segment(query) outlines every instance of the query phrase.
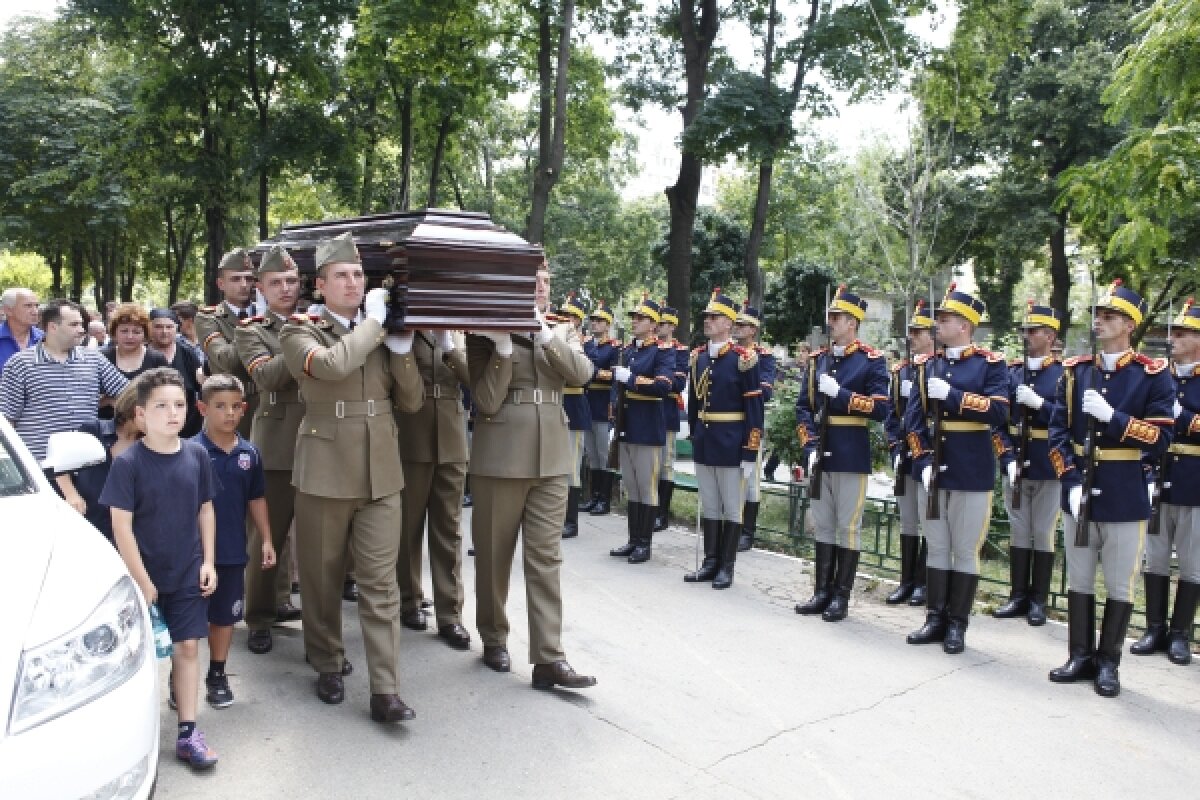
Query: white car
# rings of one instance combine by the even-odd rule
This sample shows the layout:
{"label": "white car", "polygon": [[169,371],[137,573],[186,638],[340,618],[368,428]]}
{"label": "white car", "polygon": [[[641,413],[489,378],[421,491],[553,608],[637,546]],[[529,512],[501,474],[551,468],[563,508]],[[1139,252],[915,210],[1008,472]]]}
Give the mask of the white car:
{"label": "white car", "polygon": [[96,529],[58,497],[45,478],[43,468],[65,472],[105,460],[103,448],[97,439],[82,433],[54,434],[45,464],[38,465],[5,419],[0,418],[0,603],[0,795],[15,798],[146,798],[154,792],[159,746],[159,680],[150,618],[140,593],[115,549]]}

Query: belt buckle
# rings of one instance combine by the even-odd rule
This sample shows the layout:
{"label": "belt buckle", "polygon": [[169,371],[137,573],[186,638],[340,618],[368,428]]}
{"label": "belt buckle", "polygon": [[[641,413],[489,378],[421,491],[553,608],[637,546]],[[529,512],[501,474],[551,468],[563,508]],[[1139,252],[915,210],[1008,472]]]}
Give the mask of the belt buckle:
{"label": "belt buckle", "polygon": [[541,388],[533,388],[533,404],[541,404],[543,401],[543,396]]}
{"label": "belt buckle", "polygon": [[340,401],[335,401],[334,416],[339,419],[345,418],[345,405],[344,401],[338,400]]}
{"label": "belt buckle", "polygon": [[374,399],[369,399],[367,402],[367,416],[372,417],[376,415],[375,410],[375,403]]}

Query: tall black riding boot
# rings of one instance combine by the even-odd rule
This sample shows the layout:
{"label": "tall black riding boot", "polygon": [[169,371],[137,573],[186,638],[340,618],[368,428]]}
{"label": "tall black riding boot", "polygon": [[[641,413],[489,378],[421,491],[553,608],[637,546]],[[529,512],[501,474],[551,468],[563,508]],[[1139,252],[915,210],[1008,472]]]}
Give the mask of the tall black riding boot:
{"label": "tall black riding boot", "polygon": [[743,516],[743,520],[739,539],[738,550],[740,552],[748,551],[752,548],[754,543],[760,502],[748,502],[744,503]]}
{"label": "tall black riding boot", "polygon": [[831,601],[822,615],[822,619],[829,622],[835,622],[843,619],[847,616],[849,602],[855,578],[860,555],[860,551],[837,547],[836,554],[837,565],[833,596]]}
{"label": "tall black riding boot", "polygon": [[906,601],[911,597],[914,587],[914,574],[920,541],[919,537],[901,535],[900,539],[901,559],[901,573],[899,585],[896,589],[886,597],[885,602],[890,605],[900,604]]}
{"label": "tall black riding boot", "polygon": [[598,501],[599,497],[600,478],[598,476],[600,470],[594,469],[590,469],[588,487],[590,491],[587,501],[579,505],[578,510],[584,512],[588,512],[592,511]]}
{"label": "tall black riding boot", "polygon": [[652,542],[654,518],[656,507],[642,502],[639,506],[638,518],[635,522],[635,547],[628,557],[628,562],[632,564],[643,563],[649,560],[652,554]]}
{"label": "tall black riding boot", "polygon": [[913,579],[914,585],[913,592],[908,602],[910,606],[926,606],[927,564],[927,554],[928,548],[926,539],[921,535]]}
{"label": "tall black riding boot", "polygon": [[1095,639],[1096,599],[1093,595],[1068,590],[1069,659],[1063,666],[1049,671],[1049,681],[1060,683],[1069,683],[1093,678],[1095,674]]}
{"label": "tall black riding boot", "polygon": [[701,522],[704,552],[704,560],[698,570],[684,575],[684,582],[705,582],[713,580],[718,570],[720,559],[720,540],[721,520],[702,518]]}
{"label": "tall black riding boot", "polygon": [[927,616],[923,626],[907,636],[906,640],[909,644],[918,645],[943,642],[946,636],[947,624],[947,601],[950,573],[946,570],[929,567],[927,571]]}
{"label": "tall black riding boot", "polygon": [[1033,553],[1032,572],[1029,596],[1029,610],[1026,617],[1028,624],[1035,627],[1044,625],[1046,621],[1046,610],[1053,573],[1055,553],[1036,550]]}
{"label": "tall black riding boot", "polygon": [[675,484],[672,480],[660,480],[658,483],[658,492],[659,502],[653,523],[653,532],[663,531],[668,527],[672,497]]}
{"label": "tall black riding boot", "polygon": [[1168,657],[1173,664],[1188,665],[1192,658],[1190,637],[1196,613],[1197,603],[1200,598],[1200,584],[1180,580],[1177,587],[1174,610],[1168,635]]}
{"label": "tall black riding boot", "polygon": [[1029,609],[1029,595],[1030,569],[1032,558],[1032,550],[1028,548],[1010,547],[1010,593],[1008,601],[993,611],[991,616],[1001,619],[1007,619],[1026,616]]}
{"label": "tall black riding boot", "polygon": [[605,515],[611,512],[611,497],[614,480],[614,474],[606,469],[597,471],[599,491],[595,504],[589,513],[593,515]]}
{"label": "tall black riding boot", "polygon": [[628,539],[625,545],[610,550],[610,555],[617,557],[628,557],[634,550],[636,546],[638,510],[642,504],[631,502],[627,504],[627,521]]}
{"label": "tall black riding boot", "polygon": [[947,605],[948,624],[943,642],[943,650],[948,654],[960,654],[965,648],[965,633],[969,625],[969,618],[973,607],[980,576],[976,575],[952,571],[950,576]]}
{"label": "tall black riding boot", "polygon": [[1142,637],[1130,647],[1130,653],[1137,655],[1145,655],[1167,651],[1167,620],[1169,585],[1169,577],[1147,572],[1143,574],[1146,600],[1145,605],[1146,628]]}
{"label": "tall black riding boot", "polygon": [[723,520],[720,547],[720,565],[712,583],[712,589],[727,589],[733,584],[734,573],[741,523],[735,521]]}
{"label": "tall black riding boot", "polygon": [[1110,598],[1106,602],[1095,659],[1096,664],[1095,689],[1096,693],[1104,697],[1116,697],[1120,691],[1120,685],[1118,669],[1128,626],[1133,608],[1133,603],[1124,601],[1116,601]]}
{"label": "tall black riding boot", "polygon": [[813,596],[805,603],[795,605],[795,612],[804,615],[822,614],[828,607],[832,599],[832,595],[835,565],[834,560],[835,545],[831,543],[815,542],[814,551]]}
{"label": "tall black riding boot", "polygon": [[562,538],[570,538],[577,537],[579,532],[578,525],[578,503],[580,495],[580,487],[569,487],[565,518],[562,530]]}

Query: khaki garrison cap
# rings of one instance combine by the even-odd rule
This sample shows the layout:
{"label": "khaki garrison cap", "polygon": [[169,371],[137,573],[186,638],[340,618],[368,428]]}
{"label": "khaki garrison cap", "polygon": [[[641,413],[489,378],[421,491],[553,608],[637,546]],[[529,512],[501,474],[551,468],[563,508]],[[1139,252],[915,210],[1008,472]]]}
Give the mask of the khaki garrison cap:
{"label": "khaki garrison cap", "polygon": [[258,270],[259,274],[275,272],[284,272],[296,269],[296,264],[286,249],[280,245],[275,245],[262,257]]}
{"label": "khaki garrison cap", "polygon": [[223,256],[218,267],[219,270],[241,271],[253,271],[254,267],[249,253],[243,248],[236,248]]}
{"label": "khaki garrison cap", "polygon": [[319,241],[316,249],[315,260],[316,269],[320,271],[326,264],[339,263],[362,263],[351,233],[347,232],[330,239],[323,239]]}

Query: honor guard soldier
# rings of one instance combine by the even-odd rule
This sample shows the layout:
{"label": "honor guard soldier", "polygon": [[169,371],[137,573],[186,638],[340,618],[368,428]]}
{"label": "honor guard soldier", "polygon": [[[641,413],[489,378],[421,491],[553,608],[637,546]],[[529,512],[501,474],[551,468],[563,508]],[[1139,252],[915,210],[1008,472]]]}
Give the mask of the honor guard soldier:
{"label": "honor guard soldier", "polygon": [[608,336],[614,317],[602,299],[589,316],[592,337],[584,341],[584,352],[594,365],[593,377],[584,389],[591,411],[592,427],[585,439],[585,449],[590,469],[591,498],[578,509],[596,515],[606,514],[610,512],[613,475],[607,468],[607,458],[612,432],[613,407],[612,368],[617,365],[622,343]]}
{"label": "honor guard soldier", "polygon": [[[1095,305],[1092,326],[1097,353],[1066,360],[1050,423],[1050,458],[1062,483],[1068,585],[1069,661],[1049,673],[1050,681],[1066,683],[1093,678],[1096,693],[1111,698],[1120,692],[1118,668],[1133,605],[1136,576],[1141,567],[1153,487],[1148,485],[1143,466],[1144,455],[1156,461],[1168,450],[1173,433],[1175,389],[1164,360],[1145,356],[1131,349],[1131,336],[1146,314],[1146,301],[1116,280]],[[1095,638],[1095,581],[1098,559],[1102,563],[1107,595],[1098,647]],[[1087,525],[1079,530],[1080,510],[1087,511]],[[1092,490],[1084,507],[1084,485]]]}
{"label": "honor guard soldier", "polygon": [[826,312],[830,333],[830,348],[811,355],[807,383],[798,394],[796,405],[797,430],[811,482],[814,471],[819,469],[822,488],[811,504],[815,530],[814,594],[807,603],[797,605],[795,611],[803,615],[821,614],[826,622],[845,619],[861,550],[860,530],[871,460],[868,420],[885,421],[889,407],[889,377],[884,355],[855,338],[869,304],[841,285]]}
{"label": "honor guard soldier", "polygon": [[[569,473],[568,499],[562,531],[562,538],[572,538],[579,535],[578,516],[582,487],[582,463],[585,439],[592,429],[592,418],[590,406],[581,386],[565,386],[563,404],[568,419],[568,439],[573,468]],[[565,327],[567,342],[582,342],[580,328],[587,313],[572,293],[560,308],[558,324]]]}
{"label": "honor guard soldier", "polygon": [[[476,555],[477,624],[484,647],[483,662],[494,671],[507,672],[512,668],[507,642],[510,626],[505,607],[519,532],[522,547],[528,614],[530,660],[534,665],[532,680],[533,688],[585,688],[595,685],[595,678],[574,672],[562,649],[561,529],[568,492],[568,474],[572,468],[567,440],[567,425],[561,406],[564,386],[581,386],[592,376],[593,366],[584,353],[552,332],[537,311],[542,330],[532,335],[489,332],[470,335],[467,344],[472,393],[477,410],[470,465],[474,495],[472,534]],[[548,285],[548,272],[540,270],[537,279]]]}
{"label": "honor guard soldier", "polygon": [[[249,559],[245,580],[245,619],[249,631],[247,645],[251,652],[262,654],[272,650],[272,622],[300,618],[301,612],[290,605],[289,559],[282,557],[294,517],[293,463],[297,434],[304,412],[297,382],[288,368],[280,340],[281,330],[296,310],[300,289],[300,277],[295,262],[283,247],[275,245],[261,258],[258,279],[268,307],[263,314],[242,320],[235,333],[235,343],[241,364],[258,388],[260,401],[253,417],[250,439],[262,455],[265,480],[265,492],[273,547],[281,556],[271,569],[263,569],[257,559]],[[249,553],[262,552],[261,534],[254,525],[249,525]]]}
{"label": "honor guard soldier", "polygon": [[911,477],[912,467],[903,420],[916,372],[911,359],[921,356],[928,358],[934,351],[934,322],[925,299],[917,299],[907,330],[907,357],[893,366],[890,390],[891,405],[885,427],[894,470],[895,498],[901,522],[901,576],[898,588],[886,597],[885,602],[894,605],[906,602],[912,606],[924,606],[926,601],[927,544],[920,530],[920,514],[916,481]]}
{"label": "honor guard soldier", "polygon": [[249,439],[258,398],[257,387],[241,360],[235,344],[238,322],[255,317],[255,284],[254,265],[248,252],[243,248],[238,248],[224,255],[219,263],[216,282],[223,299],[218,305],[201,308],[196,316],[195,325],[198,340],[207,359],[208,372],[230,374],[239,378],[245,390],[246,412],[239,426],[239,434]]}
{"label": "honor guard soldier", "polygon": [[1061,486],[1049,457],[1048,429],[1056,390],[1063,368],[1051,353],[1061,326],[1060,313],[1048,306],[1035,305],[1030,299],[1021,327],[1025,343],[1025,357],[1009,364],[1011,420],[1008,425],[996,428],[996,444],[1005,473],[1004,500],[1010,522],[1010,565],[1011,587],[1009,600],[992,613],[997,619],[1025,617],[1029,625],[1040,626],[1046,623],[1045,609],[1053,573],[1056,535],[1061,497]]}
{"label": "honor guard soldier", "polygon": [[[733,332],[733,338],[736,344],[746,350],[752,350],[756,353],[764,404],[772,400],[776,375],[776,362],[772,352],[757,341],[761,324],[761,312],[750,305],[748,298],[739,313]],[[738,551],[742,552],[750,550],[753,546],[761,497],[761,486],[762,472],[761,467],[762,451],[760,450],[754,473],[747,482],[741,533],[739,539]]]}
{"label": "honor guard soldier", "polygon": [[403,412],[417,412],[425,399],[421,376],[412,352],[413,333],[385,334],[388,290],[375,288],[365,295],[365,317],[360,312],[366,280],[354,241],[349,233],[319,242],[315,252],[316,284],[326,301],[318,322],[298,315],[281,331],[281,342],[288,367],[297,380],[306,407],[296,443],[293,477],[305,647],[312,666],[318,671],[317,694],[323,702],[334,704],[344,701],[341,591],[347,555],[354,557],[359,585],[359,613],[369,670],[371,718],[378,722],[410,720],[416,715],[398,696],[400,605],[396,574],[400,543],[403,478],[393,406]]}
{"label": "honor guard soldier", "polygon": [[653,532],[665,530],[668,526],[674,485],[674,466],[676,454],[676,441],[680,426],[680,413],[683,409],[683,395],[686,390],[689,355],[688,347],[676,339],[674,335],[678,324],[678,311],[664,302],[661,306],[660,321],[657,331],[661,346],[674,349],[675,355],[675,366],[671,390],[663,404],[666,427],[666,439],[662,449],[658,485],[659,502],[653,525]]}
{"label": "honor guard soldier", "polygon": [[[1156,509],[1158,534],[1146,536],[1146,563],[1144,573],[1147,624],[1145,635],[1131,647],[1132,654],[1143,655],[1166,651],[1171,662],[1181,665],[1189,664],[1192,656],[1190,641],[1200,589],[1200,309],[1190,297],[1170,332],[1173,379],[1175,384],[1174,435],[1167,454],[1157,466],[1161,473],[1157,479],[1162,489]],[[1179,581],[1176,589],[1174,610],[1168,628],[1167,617],[1172,545],[1179,559]]]}
{"label": "honor guard soldier", "polygon": [[661,318],[660,305],[644,297],[641,304],[630,312],[633,341],[622,351],[619,363],[612,371],[616,395],[618,427],[613,433],[618,443],[621,473],[628,499],[628,542],[611,550],[610,556],[627,557],[628,563],[643,563],[651,557],[654,518],[659,508],[658,485],[661,452],[666,440],[666,426],[663,405],[674,384],[675,352],[673,347],[660,345],[656,331]]}
{"label": "honor guard soldier", "polygon": [[[920,479],[919,497],[926,514],[922,520],[928,545],[927,590],[927,615],[925,624],[906,638],[913,645],[942,642],[945,653],[958,654],[965,649],[965,635],[979,580],[979,555],[990,525],[996,463],[992,434],[994,426],[1006,424],[1009,418],[1008,373],[1004,358],[972,344],[972,336],[985,310],[984,303],[950,284],[936,314],[936,335],[944,354],[916,358],[917,377],[906,409],[905,422],[909,449],[913,459],[913,477]],[[931,504],[930,492],[937,494]]]}
{"label": "honor guard soldier", "polygon": [[423,545],[427,533],[437,635],[457,650],[470,649],[470,635],[460,622],[464,596],[461,572],[461,534],[459,528],[468,457],[465,415],[459,385],[469,383],[465,352],[449,331],[416,332],[411,352],[424,385],[424,403],[417,412],[395,411],[404,480],[400,553],[396,571],[401,607],[401,624],[413,630],[423,631],[428,627],[422,605],[422,569]]}
{"label": "honor guard soldier", "polygon": [[730,339],[738,313],[736,305],[717,288],[702,313],[703,327],[708,343],[693,350],[690,356],[687,412],[701,506],[704,559],[698,570],[683,576],[686,582],[712,582],[713,589],[725,589],[732,585],[739,539],[746,484],[754,474],[762,444],[764,413],[761,384],[755,352],[738,347]]}

